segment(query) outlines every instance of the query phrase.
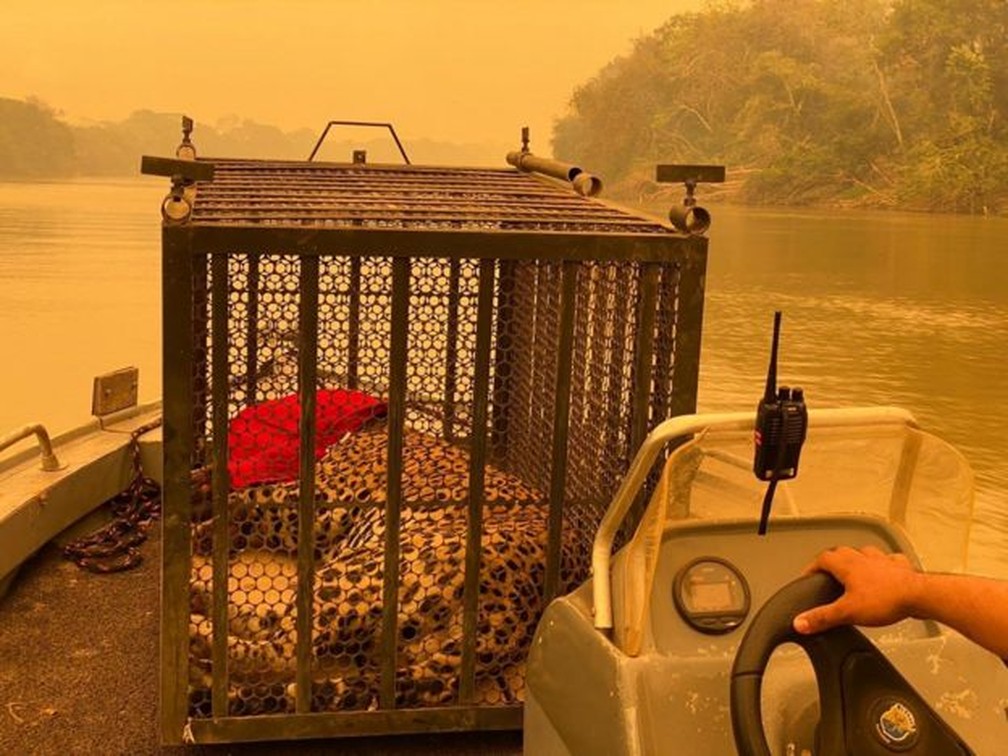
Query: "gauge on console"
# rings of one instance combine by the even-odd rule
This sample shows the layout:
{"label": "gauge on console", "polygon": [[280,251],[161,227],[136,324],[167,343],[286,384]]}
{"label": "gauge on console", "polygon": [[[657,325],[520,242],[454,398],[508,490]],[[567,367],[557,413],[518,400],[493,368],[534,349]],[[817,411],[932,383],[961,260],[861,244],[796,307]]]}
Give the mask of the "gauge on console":
{"label": "gauge on console", "polygon": [[732,631],[744,621],[750,609],[750,596],[748,586],[742,574],[726,560],[715,557],[701,557],[685,565],[676,575],[673,585],[673,597],[676,608],[682,618],[692,627],[700,632],[708,634],[723,634]]}

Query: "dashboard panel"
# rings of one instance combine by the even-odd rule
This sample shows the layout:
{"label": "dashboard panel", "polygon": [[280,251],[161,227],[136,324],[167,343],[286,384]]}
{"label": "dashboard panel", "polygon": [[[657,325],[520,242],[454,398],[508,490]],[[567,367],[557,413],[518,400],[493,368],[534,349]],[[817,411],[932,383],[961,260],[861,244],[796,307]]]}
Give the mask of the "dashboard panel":
{"label": "dashboard panel", "polygon": [[[855,515],[775,520],[766,536],[756,535],[756,521],[706,522],[682,522],[669,525],[662,540],[651,597],[651,632],[657,652],[689,656],[734,652],[751,617],[779,588],[797,578],[820,551],[842,545],[857,547],[873,546],[887,553],[902,552],[915,564],[919,562],[903,532],[876,517]],[[905,622],[887,629],[888,636],[895,633],[901,638],[924,636],[923,622]]]}

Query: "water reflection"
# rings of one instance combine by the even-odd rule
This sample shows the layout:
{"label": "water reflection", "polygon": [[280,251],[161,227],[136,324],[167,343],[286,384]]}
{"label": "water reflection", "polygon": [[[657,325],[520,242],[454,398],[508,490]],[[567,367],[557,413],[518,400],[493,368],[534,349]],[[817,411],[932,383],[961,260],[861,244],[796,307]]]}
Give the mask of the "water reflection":
{"label": "water reflection", "polygon": [[[699,403],[704,410],[753,408],[765,374],[773,309],[785,311],[780,377],[792,385],[803,385],[811,405],[823,407],[873,403],[900,405],[914,412],[923,426],[962,449],[976,471],[980,525],[974,535],[976,566],[987,571],[1008,573],[1008,557],[999,546],[1008,530],[1008,439],[1008,375],[1004,356],[1008,326],[1008,220],[881,213],[831,213],[713,207]],[[162,181],[138,180],[0,184],[0,343],[6,368],[0,376],[0,432],[39,419],[58,432],[88,420],[92,377],[129,364],[141,367],[141,398],[160,396],[159,206],[166,187]]]}
{"label": "water reflection", "polygon": [[774,309],[784,310],[780,379],[804,387],[810,405],[825,407],[871,403],[894,404],[911,410],[923,426],[957,446],[967,456],[976,473],[979,524],[974,540],[974,560],[979,570],[1008,573],[1008,558],[999,544],[1008,528],[1008,441],[1002,429],[1008,426],[1008,377],[1004,356],[1008,327],[1008,261],[1000,251],[1008,240],[1008,220],[893,214],[804,212],[717,208],[712,229],[701,370],[700,404],[702,409],[736,409],[755,404],[765,372]]}
{"label": "water reflection", "polygon": [[92,377],[129,364],[141,368],[141,399],[160,397],[160,257],[159,204],[165,188],[157,182],[128,180],[39,183],[0,183],[0,345],[5,369],[0,376],[0,434],[22,423],[42,421],[53,433],[68,429],[89,420]]}

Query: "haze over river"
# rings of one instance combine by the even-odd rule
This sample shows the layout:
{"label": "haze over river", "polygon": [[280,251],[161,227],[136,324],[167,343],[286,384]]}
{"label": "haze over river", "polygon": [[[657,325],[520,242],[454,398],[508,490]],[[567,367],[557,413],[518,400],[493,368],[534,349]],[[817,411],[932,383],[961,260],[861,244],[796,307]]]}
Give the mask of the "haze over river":
{"label": "haze over river", "polygon": [[[1008,219],[885,213],[756,209],[707,205],[713,214],[701,369],[700,408],[706,410],[753,409],[763,387],[774,309],[783,310],[780,382],[804,387],[810,407],[892,404],[911,410],[923,427],[952,443],[966,455],[976,473],[977,513],[970,569],[1008,577],[1008,281]],[[160,397],[160,201],[168,187],[165,179],[0,184],[0,435],[24,423],[42,421],[56,434],[89,420],[92,377],[130,364],[141,368],[141,400]]]}

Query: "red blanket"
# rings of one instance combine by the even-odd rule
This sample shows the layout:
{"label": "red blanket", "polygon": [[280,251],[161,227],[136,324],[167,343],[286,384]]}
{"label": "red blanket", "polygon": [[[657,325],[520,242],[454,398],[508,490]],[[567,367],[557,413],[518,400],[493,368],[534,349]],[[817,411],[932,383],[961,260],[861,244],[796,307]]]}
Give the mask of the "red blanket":
{"label": "red blanket", "polygon": [[[236,488],[259,483],[292,481],[299,477],[299,441],[300,401],[297,393],[274,400],[265,401],[242,410],[230,423],[228,435],[230,484]],[[315,459],[320,459],[329,447],[373,418],[384,416],[388,406],[381,400],[358,391],[339,389],[322,389],[317,392]]]}

